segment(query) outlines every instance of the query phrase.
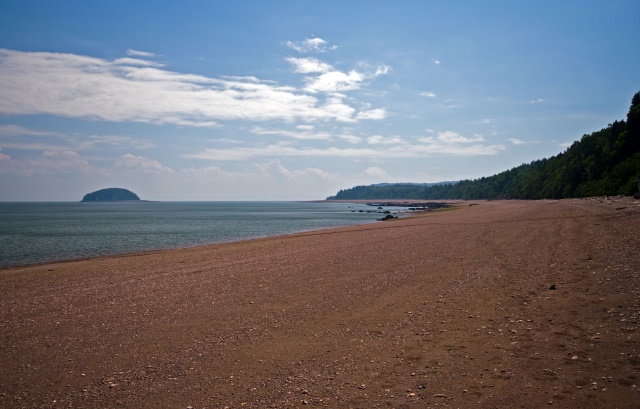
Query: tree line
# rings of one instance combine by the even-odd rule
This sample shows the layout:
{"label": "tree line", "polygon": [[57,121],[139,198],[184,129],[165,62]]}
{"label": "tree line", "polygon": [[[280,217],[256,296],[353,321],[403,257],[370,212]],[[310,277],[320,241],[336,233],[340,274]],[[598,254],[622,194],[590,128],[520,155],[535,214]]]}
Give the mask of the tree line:
{"label": "tree line", "polygon": [[384,186],[358,186],[340,191],[330,199],[352,200],[357,199],[471,199],[554,199],[610,195],[633,195],[637,189],[637,181],[640,177],[640,91],[633,96],[626,120],[616,121],[605,128],[582,137],[580,141],[575,142],[564,152],[550,158],[533,161],[489,177],[427,186],[405,185],[401,184]]}

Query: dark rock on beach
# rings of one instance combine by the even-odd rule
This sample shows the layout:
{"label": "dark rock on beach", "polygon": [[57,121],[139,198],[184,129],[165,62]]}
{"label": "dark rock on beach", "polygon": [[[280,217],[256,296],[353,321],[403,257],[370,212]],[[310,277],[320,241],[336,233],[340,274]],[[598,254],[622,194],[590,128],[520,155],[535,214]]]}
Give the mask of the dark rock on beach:
{"label": "dark rock on beach", "polygon": [[409,208],[412,210],[428,210],[446,208],[452,207],[452,205],[448,203],[444,202],[404,202],[390,201],[388,202],[375,202],[367,203],[368,206],[375,206],[379,208],[384,207],[402,207]]}

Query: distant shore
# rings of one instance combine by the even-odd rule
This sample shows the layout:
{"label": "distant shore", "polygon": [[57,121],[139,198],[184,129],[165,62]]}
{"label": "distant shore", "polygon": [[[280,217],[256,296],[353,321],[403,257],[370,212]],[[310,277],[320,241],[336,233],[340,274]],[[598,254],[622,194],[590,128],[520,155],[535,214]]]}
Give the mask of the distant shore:
{"label": "distant shore", "polygon": [[629,198],[601,200],[459,202],[457,211],[424,212],[388,223],[368,224],[230,243],[0,270],[0,406],[4,408],[37,407],[244,407],[434,407],[559,407],[564,408],[635,407],[639,397],[640,367],[640,277],[635,273],[640,261],[637,227],[640,222],[640,204]]}

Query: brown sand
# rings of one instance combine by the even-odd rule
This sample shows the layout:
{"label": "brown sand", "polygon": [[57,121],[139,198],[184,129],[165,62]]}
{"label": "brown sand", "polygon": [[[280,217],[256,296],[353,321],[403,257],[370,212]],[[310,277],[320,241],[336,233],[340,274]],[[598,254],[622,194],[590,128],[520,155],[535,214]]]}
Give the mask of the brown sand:
{"label": "brown sand", "polygon": [[637,408],[640,404],[640,311],[639,248],[640,205],[628,197],[613,200],[522,201],[462,203],[459,210],[427,213],[408,219],[238,243],[0,270],[0,407],[253,408],[275,407],[406,408],[448,407],[457,408]]}

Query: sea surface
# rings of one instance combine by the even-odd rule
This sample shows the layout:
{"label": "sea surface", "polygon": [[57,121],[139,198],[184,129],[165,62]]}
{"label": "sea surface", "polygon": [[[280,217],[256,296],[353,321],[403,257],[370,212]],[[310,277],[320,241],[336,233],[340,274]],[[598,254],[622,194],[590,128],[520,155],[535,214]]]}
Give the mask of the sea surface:
{"label": "sea surface", "polygon": [[[0,203],[0,267],[6,267],[160,249],[178,248],[263,237],[373,222],[383,216],[377,213],[366,213],[376,208],[362,204],[291,202],[128,202],[106,203],[44,202],[10,203]],[[388,209],[395,212],[399,209]]]}

